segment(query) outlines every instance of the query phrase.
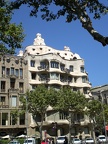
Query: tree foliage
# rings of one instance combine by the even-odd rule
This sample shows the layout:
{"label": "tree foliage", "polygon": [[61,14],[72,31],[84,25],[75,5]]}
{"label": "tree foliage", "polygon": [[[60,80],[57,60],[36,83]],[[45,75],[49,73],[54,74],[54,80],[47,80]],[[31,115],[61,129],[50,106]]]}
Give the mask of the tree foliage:
{"label": "tree foliage", "polygon": [[97,100],[91,100],[93,101],[89,101],[87,104],[87,111],[86,112],[88,113],[86,113],[93,122],[94,128],[97,132],[97,129],[101,134],[104,129],[104,122],[106,126],[108,123],[108,117],[107,119],[108,115],[108,106],[105,104],[104,104],[101,102]]}
{"label": "tree foliage", "polygon": [[11,22],[12,17],[12,13],[11,6],[9,2],[5,0],[2,0],[0,3],[0,53],[3,54],[14,54],[16,49],[18,48],[22,48],[22,43],[24,39],[25,35],[24,35],[22,26],[21,22],[19,25],[15,25],[17,24]]}
{"label": "tree foliage", "polygon": [[67,87],[62,87],[58,92],[58,103],[57,108],[58,110],[69,111],[69,110],[73,112],[73,113],[82,112],[84,111],[85,105],[87,101],[87,100],[84,95],[79,92],[73,92],[70,87],[69,87],[65,86]]}
{"label": "tree foliage", "polygon": [[[102,16],[107,14],[108,10],[108,6],[104,4],[106,2],[107,4],[107,0],[102,1],[102,2],[98,0],[14,0],[10,2],[12,3],[11,4],[13,9],[18,9],[22,4],[26,5],[31,8],[30,16],[37,16],[38,12],[40,12],[42,13],[41,17],[43,18],[41,19],[45,19],[48,21],[54,20],[60,18],[58,17],[64,16],[66,22],[69,23],[73,21],[78,20],[81,22],[83,28],[87,30],[91,35],[93,38],[99,42],[104,46],[106,46],[108,43],[108,37],[102,35],[98,32],[97,32],[93,26],[91,18],[91,14],[92,15],[94,19],[100,19],[101,17]],[[57,7],[52,9],[51,8],[55,6]]]}
{"label": "tree foliage", "polygon": [[[45,118],[47,111],[48,107],[50,106],[54,108],[57,102],[57,98],[56,96],[57,92],[52,88],[48,89],[45,85],[38,85],[35,90],[30,92],[29,89],[26,94],[27,102],[26,104],[26,99],[22,96],[21,95],[20,101],[21,101],[23,105],[22,104],[22,108],[26,110],[26,105],[28,108],[28,112],[31,113],[40,131],[40,135],[41,135],[40,137],[42,138],[42,130],[43,122]],[[41,119],[40,124],[37,120],[37,114],[39,117],[39,114]]]}

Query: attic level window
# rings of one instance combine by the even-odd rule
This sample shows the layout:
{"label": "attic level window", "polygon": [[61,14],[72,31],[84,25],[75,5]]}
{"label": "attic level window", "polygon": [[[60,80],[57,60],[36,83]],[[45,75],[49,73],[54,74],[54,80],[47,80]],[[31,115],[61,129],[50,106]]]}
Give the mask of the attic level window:
{"label": "attic level window", "polygon": [[64,54],[67,55],[67,53]]}
{"label": "attic level window", "polygon": [[39,49],[42,50],[42,48]]}
{"label": "attic level window", "polygon": [[80,70],[83,74],[84,72],[84,67],[82,66],[81,65]]}
{"label": "attic level window", "polygon": [[76,60],[78,58],[74,57],[73,60]]}
{"label": "attic level window", "polygon": [[49,49],[48,49],[49,51],[51,50]]}
{"label": "attic level window", "polygon": [[59,55],[61,53],[56,53]]}
{"label": "attic level window", "polygon": [[35,51],[34,47],[32,50]]}
{"label": "attic level window", "polygon": [[9,57],[7,60],[8,64],[10,61]]}
{"label": "attic level window", "polygon": [[32,60],[30,62],[31,67],[35,67],[35,62],[36,61]]}

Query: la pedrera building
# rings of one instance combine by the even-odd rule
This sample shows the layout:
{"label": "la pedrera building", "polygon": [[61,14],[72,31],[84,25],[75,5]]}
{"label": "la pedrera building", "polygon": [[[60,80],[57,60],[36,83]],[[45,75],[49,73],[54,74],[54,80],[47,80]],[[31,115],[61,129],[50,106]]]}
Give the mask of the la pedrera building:
{"label": "la pedrera building", "polygon": [[[91,85],[89,81],[87,72],[85,71],[84,64],[84,60],[77,54],[71,52],[69,47],[65,46],[63,50],[57,50],[51,47],[46,45],[44,40],[38,32],[32,45],[26,47],[24,52],[21,50],[17,56],[13,55],[6,55],[0,57],[0,95],[0,137],[7,135],[12,135],[16,136],[22,134],[26,134],[26,128],[27,130],[28,136],[36,135],[34,136],[39,137],[39,132],[33,119],[31,114],[25,115],[28,113],[19,115],[17,121],[15,121],[14,116],[11,111],[16,109],[20,111],[21,109],[21,104],[19,100],[20,96],[25,94],[27,89],[32,90],[38,85],[44,83],[49,87],[51,86],[58,89],[62,86],[69,85],[73,91],[80,91],[85,94],[86,99],[91,97],[90,92]],[[56,137],[62,135],[68,135],[69,129],[69,122],[65,118],[65,113],[54,113],[51,107],[49,107],[46,116],[43,127],[43,139],[47,131],[47,137]],[[84,138],[91,135],[91,125],[89,120],[87,116],[79,114],[76,114],[74,118],[74,123],[72,128],[71,135]],[[54,122],[57,124],[55,128],[51,127]]]}

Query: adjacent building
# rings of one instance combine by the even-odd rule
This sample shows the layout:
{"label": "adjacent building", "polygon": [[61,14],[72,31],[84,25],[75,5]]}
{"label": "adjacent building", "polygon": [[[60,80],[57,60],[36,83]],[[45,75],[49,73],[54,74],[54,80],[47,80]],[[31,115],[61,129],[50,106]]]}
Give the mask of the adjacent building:
{"label": "adjacent building", "polygon": [[[19,97],[20,95],[25,93],[27,89],[31,90],[35,89],[37,85],[44,83],[49,87],[53,87],[56,89],[60,89],[61,86],[69,85],[73,91],[80,91],[85,94],[85,97],[89,99],[91,95],[90,91],[91,85],[88,78],[88,74],[85,69],[84,61],[79,55],[75,53],[75,54],[71,52],[69,47],[65,46],[63,50],[57,50],[51,47],[46,45],[44,40],[38,32],[34,40],[33,45],[27,46],[23,54],[21,50],[18,56],[7,56],[3,58],[1,56],[0,67],[1,71],[0,80],[1,87],[0,98],[1,102],[0,117],[0,129],[1,133],[4,132],[8,133],[11,128],[15,130],[16,134],[23,132],[24,133],[27,127],[28,135],[34,135],[39,137],[39,132],[33,119],[31,114],[28,115],[28,127],[26,121],[26,114],[18,118],[17,125],[12,126],[11,110],[17,108],[20,110],[20,106]],[[65,113],[61,113],[53,111],[54,110],[49,106],[46,116],[43,127],[43,139],[47,131],[47,137],[56,137],[60,135],[68,135],[69,127],[69,122],[65,118]],[[83,138],[91,135],[91,125],[87,116],[79,114],[74,115],[74,122],[71,134],[73,136],[79,136]],[[52,123],[56,123],[56,127],[53,127]]]}
{"label": "adjacent building", "polygon": [[14,117],[14,114],[12,116],[12,112],[13,113],[15,113],[15,109],[18,109],[20,112],[20,107],[19,96],[24,94],[26,92],[27,86],[28,77],[26,72],[28,68],[26,59],[25,61],[23,57],[24,56],[16,56],[10,55],[6,55],[4,56],[0,56],[0,136],[6,135],[9,134],[20,134],[20,132],[24,132],[24,131],[26,127],[25,122],[26,124],[25,118],[25,114],[19,116],[17,122],[16,121]]}
{"label": "adjacent building", "polygon": [[92,87],[91,91],[93,98],[101,101],[106,104],[108,104],[108,85],[106,84],[107,85],[102,85],[94,87]]}

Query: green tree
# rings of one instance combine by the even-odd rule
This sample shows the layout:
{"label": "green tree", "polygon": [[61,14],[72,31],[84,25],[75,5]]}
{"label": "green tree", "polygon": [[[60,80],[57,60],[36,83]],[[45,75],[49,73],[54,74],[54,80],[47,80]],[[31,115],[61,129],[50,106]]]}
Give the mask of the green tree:
{"label": "green tree", "polygon": [[[93,26],[92,21],[92,17],[95,19],[99,19],[102,17],[100,16],[106,15],[108,11],[107,0],[102,1],[102,2],[98,0],[13,0],[11,3],[13,9],[17,9],[22,5],[24,4],[31,8],[30,16],[37,16],[37,14],[39,11],[42,12],[42,16],[41,14],[42,19],[46,19],[48,21],[54,20],[60,18],[58,17],[64,16],[66,22],[69,23],[73,21],[78,20],[81,22],[83,28],[89,32],[90,34],[94,39],[95,40],[99,42],[104,46],[106,46],[108,43],[108,37],[104,36],[98,32],[97,32]],[[54,7],[53,9],[51,8]]]}
{"label": "green tree", "polygon": [[70,132],[69,140],[71,144],[71,130],[74,123],[74,116],[79,113],[82,114],[84,114],[84,110],[86,105],[87,100],[84,95],[79,92],[73,92],[70,87],[65,86],[67,87],[63,87],[59,90],[61,91],[58,91],[58,100],[56,109],[58,109],[60,111],[66,112],[70,115],[67,118],[67,119],[69,122],[69,134]]}
{"label": "green tree", "polygon": [[102,134],[104,132],[105,128],[104,126],[106,126],[103,124],[108,124],[108,117],[107,119],[108,115],[108,106],[105,104],[104,104],[101,102],[97,100],[92,100],[88,102],[87,105],[86,113],[89,117],[92,122],[92,125],[94,133],[96,132],[94,131],[97,131]]}
{"label": "green tree", "polygon": [[[40,135],[41,141],[42,139],[42,130],[43,124],[47,111],[47,109],[49,106],[54,107],[55,107],[55,106],[57,102],[57,95],[56,97],[57,92],[52,88],[48,88],[44,85],[38,85],[35,90],[31,92],[29,91],[27,91],[26,96],[27,96],[27,100],[28,112],[31,113],[32,113],[32,115],[35,121],[38,128],[39,128]],[[21,99],[20,99],[23,104],[23,107],[26,111],[26,102],[24,98],[25,97],[21,97]],[[37,119],[37,115],[40,116],[41,120],[40,123]]]}
{"label": "green tree", "polygon": [[19,25],[14,24],[16,23],[11,23],[12,16],[12,12],[10,3],[9,2],[5,0],[1,0],[0,3],[0,54],[14,54],[16,49],[18,48],[22,48],[22,43],[24,39],[25,35],[24,35],[22,26],[21,22]]}
{"label": "green tree", "polygon": [[95,130],[97,123],[96,125],[97,121],[96,123],[98,117],[98,119],[102,119],[100,117],[101,114],[100,113],[102,110],[101,103],[97,100],[90,100],[87,104],[86,114],[87,114],[90,120],[91,126],[92,124],[92,135],[95,141],[95,134],[94,136],[95,132]]}

